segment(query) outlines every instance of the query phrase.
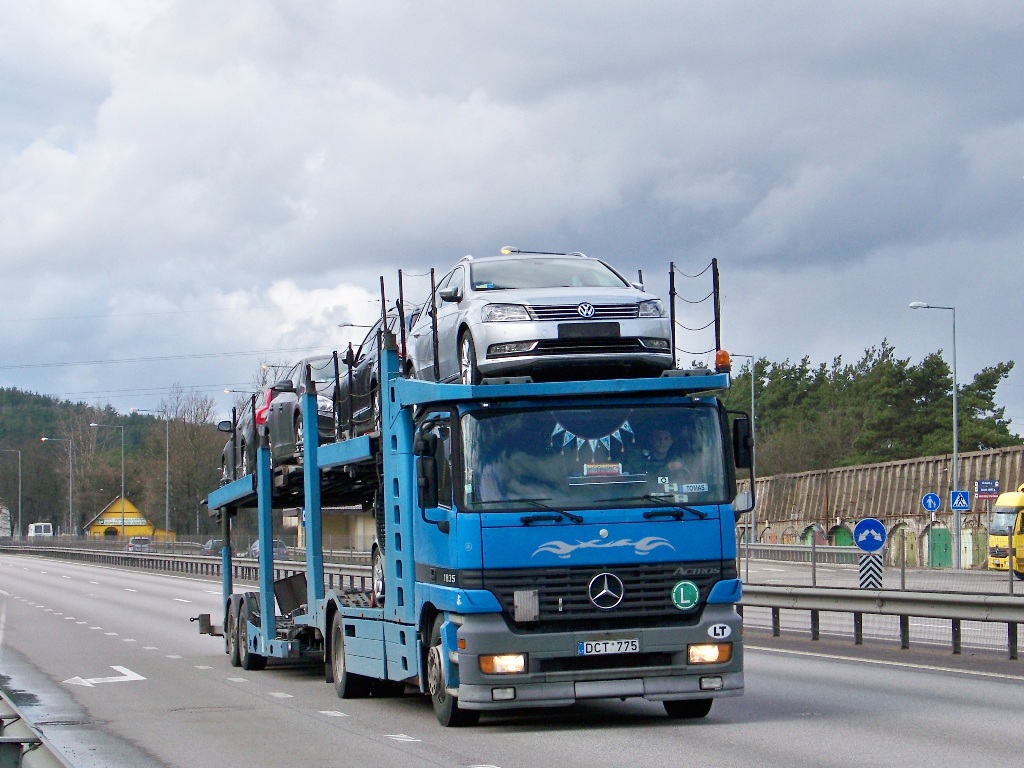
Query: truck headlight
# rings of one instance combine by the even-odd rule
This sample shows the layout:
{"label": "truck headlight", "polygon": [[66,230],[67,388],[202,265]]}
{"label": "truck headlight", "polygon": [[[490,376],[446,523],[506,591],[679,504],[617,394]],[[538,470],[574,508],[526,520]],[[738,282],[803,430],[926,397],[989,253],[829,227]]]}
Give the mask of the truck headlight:
{"label": "truck headlight", "polygon": [[482,673],[494,675],[509,674],[518,674],[526,671],[526,654],[501,654],[499,655],[481,655],[479,658],[479,666]]}
{"label": "truck headlight", "polygon": [[483,322],[526,321],[532,320],[525,306],[514,304],[489,304],[482,308],[481,318]]}
{"label": "truck headlight", "polygon": [[692,665],[699,664],[705,664],[724,663],[730,661],[732,654],[732,643],[720,643],[712,644],[699,644],[689,645],[687,651],[688,663]]}

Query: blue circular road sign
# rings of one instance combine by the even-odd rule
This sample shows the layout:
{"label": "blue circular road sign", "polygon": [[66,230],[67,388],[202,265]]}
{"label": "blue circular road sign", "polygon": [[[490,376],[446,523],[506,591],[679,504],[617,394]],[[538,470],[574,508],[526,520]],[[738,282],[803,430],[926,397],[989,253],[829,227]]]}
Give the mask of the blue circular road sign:
{"label": "blue circular road sign", "polygon": [[887,534],[884,524],[876,518],[865,518],[857,523],[854,529],[854,540],[857,546],[863,551],[869,553],[877,552],[884,546]]}
{"label": "blue circular road sign", "polygon": [[937,493],[926,493],[922,499],[922,504],[925,510],[932,512],[937,511],[939,508],[941,503],[940,498]]}

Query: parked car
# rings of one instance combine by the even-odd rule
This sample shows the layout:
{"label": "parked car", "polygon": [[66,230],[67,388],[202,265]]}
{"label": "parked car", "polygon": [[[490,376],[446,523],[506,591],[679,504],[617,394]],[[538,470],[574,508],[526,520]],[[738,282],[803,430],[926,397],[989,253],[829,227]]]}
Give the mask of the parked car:
{"label": "parked car", "polygon": [[[268,392],[268,403],[266,423],[271,453],[271,460],[275,463],[301,462],[303,441],[303,431],[301,406],[306,366],[310,367],[312,378],[317,391],[318,429],[320,443],[333,441],[335,434],[334,400],[335,366],[333,355],[322,355],[302,359],[292,367],[286,377],[273,385]],[[259,422],[259,410],[257,410],[257,422]]]}
{"label": "parked car", "polygon": [[125,548],[125,552],[138,553],[154,553],[156,549],[149,537],[130,537]]}
{"label": "parked car", "polygon": [[[662,302],[631,283],[604,262],[578,254],[559,256],[516,254],[502,257],[464,258],[437,285],[433,299],[437,317],[439,380],[478,384],[482,377],[531,374],[536,377],[567,378],[614,373],[656,374],[673,366],[670,320]],[[429,301],[410,334],[411,369],[417,378],[434,380],[433,324]]]}
{"label": "parked car", "polygon": [[[273,558],[276,560],[284,560],[289,559],[289,551],[287,546],[283,540],[279,539],[273,539]],[[260,548],[258,538],[250,546],[247,552],[247,556],[254,559],[258,558]]]}
{"label": "parked car", "polygon": [[[340,356],[341,364],[338,387],[335,393],[334,411],[336,415],[339,438],[354,437],[377,429],[379,419],[378,386],[379,355],[382,321],[377,320],[358,347]],[[406,335],[419,317],[419,307],[410,307],[405,314]],[[388,315],[388,330],[399,337],[398,312],[393,310]],[[400,359],[405,360],[404,351],[399,348]],[[400,337],[396,342],[401,346]]]}
{"label": "parked car", "polygon": [[223,540],[218,538],[219,539],[210,539],[201,545],[201,554],[209,556],[219,556],[222,554],[223,546]]}

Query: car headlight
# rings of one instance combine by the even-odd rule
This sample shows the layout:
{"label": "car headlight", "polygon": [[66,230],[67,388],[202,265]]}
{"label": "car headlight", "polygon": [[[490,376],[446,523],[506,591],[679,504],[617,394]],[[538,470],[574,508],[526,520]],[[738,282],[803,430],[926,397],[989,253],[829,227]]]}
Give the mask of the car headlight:
{"label": "car headlight", "polygon": [[488,304],[482,309],[482,322],[525,321],[531,320],[530,316],[525,306],[514,304]]}
{"label": "car headlight", "polygon": [[660,299],[654,299],[640,302],[638,316],[641,318],[660,318],[665,316],[665,312],[664,307]]}

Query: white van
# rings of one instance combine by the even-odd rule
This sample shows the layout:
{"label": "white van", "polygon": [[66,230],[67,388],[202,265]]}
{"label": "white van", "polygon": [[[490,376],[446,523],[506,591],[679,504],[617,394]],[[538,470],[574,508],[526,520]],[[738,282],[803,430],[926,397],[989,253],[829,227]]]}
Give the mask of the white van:
{"label": "white van", "polygon": [[37,523],[29,524],[27,538],[34,538],[53,537],[53,532],[52,523],[47,522],[45,523]]}

